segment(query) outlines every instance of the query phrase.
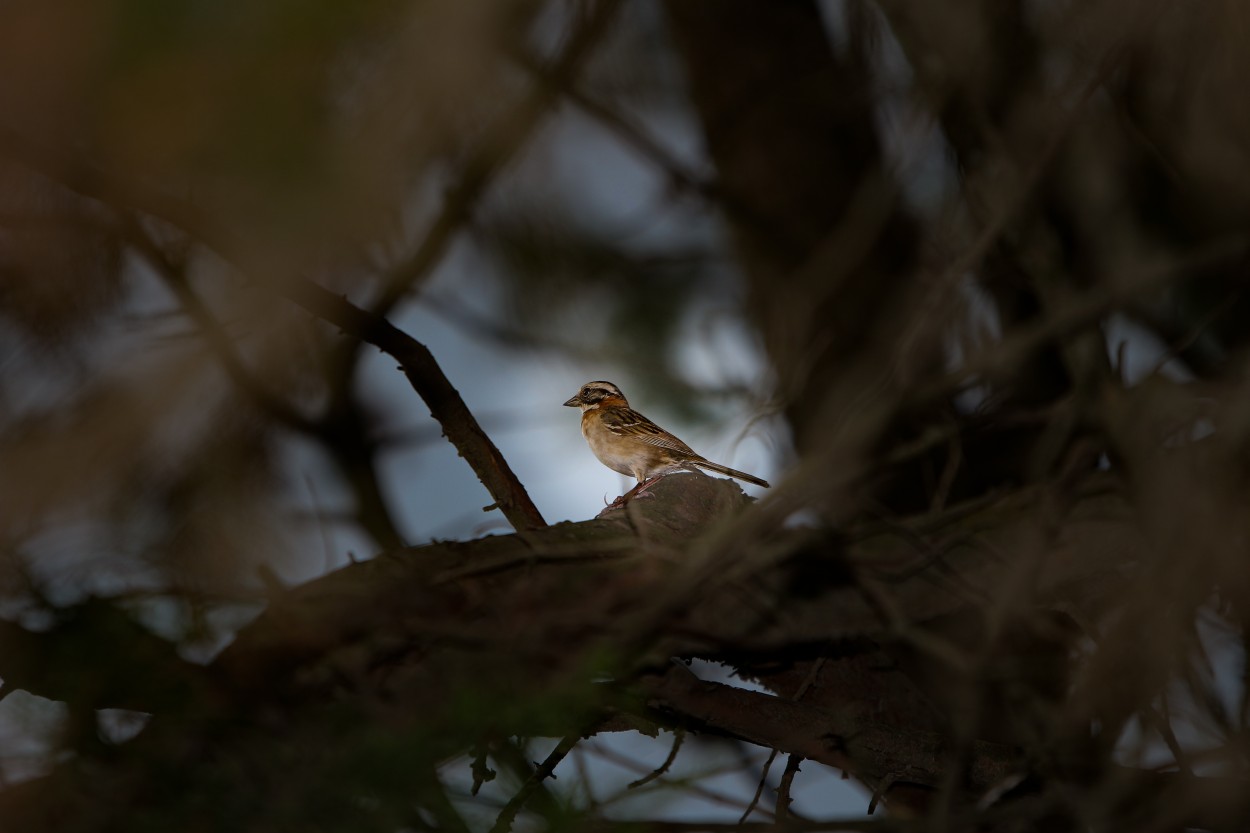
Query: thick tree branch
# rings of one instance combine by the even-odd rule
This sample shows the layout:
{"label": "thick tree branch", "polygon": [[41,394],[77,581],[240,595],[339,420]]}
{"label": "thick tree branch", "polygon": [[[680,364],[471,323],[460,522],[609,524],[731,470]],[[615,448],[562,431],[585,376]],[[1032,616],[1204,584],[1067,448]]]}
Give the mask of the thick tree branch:
{"label": "thick tree branch", "polygon": [[[871,783],[884,780],[933,788],[939,787],[950,765],[947,739],[937,733],[874,723],[792,700],[699,679],[683,667],[674,667],[662,675],[642,678],[648,705],[662,713],[679,717],[683,725],[701,724],[704,728],[849,771]],[[976,791],[987,790],[1024,764],[1018,750],[1002,744],[976,742],[968,773],[968,784]]]}
{"label": "thick tree branch", "polygon": [[[655,487],[656,497],[603,519],[512,535],[386,554],[306,584],[280,598],[209,667],[214,703],[189,721],[155,722],[137,741],[136,755],[117,757],[112,770],[124,784],[142,783],[147,766],[216,767],[195,762],[199,744],[211,743],[218,756],[249,755],[254,744],[273,742],[268,733],[257,736],[247,715],[279,712],[288,732],[317,744],[327,706],[364,709],[368,723],[382,722],[435,762],[471,745],[485,731],[551,736],[576,734],[605,714],[633,711],[686,729],[726,735],[848,770],[891,797],[899,789],[931,790],[942,783],[953,761],[947,736],[882,710],[880,718],[857,700],[839,699],[837,675],[814,680],[801,702],[700,680],[667,662],[667,656],[736,651],[748,668],[752,647],[775,666],[802,656],[830,655],[825,670],[838,667],[837,641],[849,633],[908,641],[918,621],[976,603],[962,590],[943,586],[948,572],[1000,587],[1033,524],[1035,498],[948,512],[945,524],[975,531],[986,548],[953,546],[939,557],[915,551],[915,533],[940,540],[942,529],[923,525],[904,535],[890,527],[818,546],[807,533],[775,540],[773,545],[805,554],[802,561],[770,560],[740,580],[699,585],[686,600],[684,615],[669,623],[648,655],[631,657],[614,652],[627,616],[668,584],[694,541],[724,529],[749,503],[733,483],[691,474],[667,478]],[[1100,579],[1133,563],[1132,520],[1104,489],[1074,497],[1033,598],[1037,605],[1105,606],[1115,586]],[[1013,745],[975,741],[966,760],[966,789],[979,794],[1026,764]],[[466,717],[459,696],[488,678],[497,696]],[[892,599],[889,617],[858,597],[871,570],[876,592]],[[1142,774],[1125,773],[1124,795],[1140,795]],[[1227,785],[1202,782],[1192,789],[1218,796]],[[1158,784],[1187,797],[1191,790],[1169,778]],[[916,569],[895,569],[918,558],[925,563]],[[623,685],[594,683],[606,673]],[[628,679],[642,699],[628,697]],[[788,589],[802,581],[804,595]],[[1176,799],[1192,815],[1200,810]]]}

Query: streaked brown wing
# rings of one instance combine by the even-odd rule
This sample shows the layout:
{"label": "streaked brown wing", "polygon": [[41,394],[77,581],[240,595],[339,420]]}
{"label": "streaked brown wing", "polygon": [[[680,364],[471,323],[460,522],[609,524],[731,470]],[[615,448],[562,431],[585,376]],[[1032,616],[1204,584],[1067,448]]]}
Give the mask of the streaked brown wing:
{"label": "streaked brown wing", "polygon": [[617,435],[634,439],[655,446],[672,450],[695,458],[699,457],[689,446],[641,414],[630,408],[614,408],[602,411],[601,424]]}

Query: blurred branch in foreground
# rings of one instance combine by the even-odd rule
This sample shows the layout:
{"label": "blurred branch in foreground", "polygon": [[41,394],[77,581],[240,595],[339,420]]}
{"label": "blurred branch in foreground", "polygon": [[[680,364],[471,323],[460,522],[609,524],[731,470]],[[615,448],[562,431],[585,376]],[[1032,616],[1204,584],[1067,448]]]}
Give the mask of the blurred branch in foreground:
{"label": "blurred branch in foreground", "polygon": [[[326,829],[421,831],[764,829],[777,830],[1244,830],[1247,825],[1250,440],[1246,285],[1250,258],[1250,142],[1244,12],[1226,3],[877,2],[433,3],[164,4],[84,0],[73,9],[22,3],[0,16],[0,603],[0,738],[39,741],[0,796],[5,823],[27,830]],[[662,407],[710,425],[766,427],[774,487],[754,501],[729,482],[683,473],[593,520],[548,525],[544,518],[585,517],[584,448],[549,391],[621,372]],[[395,362],[429,408],[445,459],[404,454],[391,439],[411,396],[393,388]],[[499,536],[461,522],[454,541],[428,540],[446,521],[418,516],[439,500],[476,522],[483,497],[455,450],[515,531]],[[469,404],[501,426],[488,437]]]}

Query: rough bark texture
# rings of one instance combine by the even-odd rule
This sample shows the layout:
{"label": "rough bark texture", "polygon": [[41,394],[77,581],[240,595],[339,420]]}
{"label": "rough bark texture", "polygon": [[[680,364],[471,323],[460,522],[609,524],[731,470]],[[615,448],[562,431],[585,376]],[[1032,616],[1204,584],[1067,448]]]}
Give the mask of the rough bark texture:
{"label": "rough bark texture", "polygon": [[[159,771],[178,771],[191,782],[210,782],[273,740],[272,734],[331,743],[337,719],[350,716],[414,742],[429,766],[481,734],[591,734],[620,713],[722,734],[846,768],[891,794],[939,787],[952,759],[950,725],[936,718],[922,674],[909,675],[908,652],[942,665],[942,631],[923,625],[965,610],[1006,617],[1022,626],[1036,621],[1033,612],[1065,608],[1083,616],[1106,601],[1117,572],[1130,567],[1136,534],[1116,491],[1097,485],[1076,496],[1057,521],[1028,609],[995,610],[989,588],[1010,586],[1036,530],[1031,498],[954,509],[919,526],[866,528],[831,538],[806,531],[778,532],[764,559],[708,545],[735,539],[735,525],[750,519],[750,502],[733,482],[681,474],[660,481],[653,499],[639,500],[596,520],[511,535],[390,552],[283,593],[206,669],[193,671],[199,682],[170,707],[166,681],[193,673],[172,655],[153,663],[123,698],[104,686],[89,707],[120,705],[157,712],[154,723],[138,740],[115,751],[107,769],[88,759],[71,762],[46,779],[5,795],[6,817],[44,818],[48,812],[83,817],[155,801],[176,812],[180,796],[149,793]],[[778,698],[698,681],[668,659],[676,656],[721,658],[774,688]],[[1019,763],[1009,743],[972,742],[965,750],[970,791],[984,791]],[[9,659],[57,648],[59,634],[8,634]],[[62,696],[58,681],[33,674],[12,677],[17,684],[50,697]],[[64,783],[91,771],[91,789],[65,803]],[[801,699],[792,701],[796,673],[812,677]],[[594,683],[606,673],[620,684]]]}
{"label": "rough bark texture", "polygon": [[[0,696],[17,688],[48,696],[44,777],[0,791],[0,825],[24,830],[322,829],[466,833],[501,805],[491,833],[514,823],[613,828],[622,797],[546,789],[563,757],[598,754],[613,744],[578,744],[598,732],[671,728],[700,751],[737,747],[740,773],[759,774],[745,744],[784,752],[774,815],[783,819],[800,758],[844,768],[889,809],[917,810],[938,830],[1245,829],[1250,687],[1241,671],[1250,629],[1250,114],[1244,13],[1237,4],[675,0],[648,3],[162,4],[162,14],[133,14],[136,3],[5,4],[0,27]],[[488,264],[489,285],[446,282],[426,300],[473,336],[514,349],[620,363],[718,410],[736,384],[773,431],[784,473],[753,505],[733,483],[677,475],[596,521],[549,527],[429,350],[384,315],[434,273]],[[403,548],[394,495],[442,488],[437,466],[380,478],[401,444],[443,432],[518,532],[466,542]],[[382,554],[299,587],[273,585],[264,615],[238,625],[238,600],[280,555],[293,520],[291,441],[332,461],[332,473],[308,479],[317,518],[376,541]],[[423,427],[384,411],[362,372],[371,344],[400,364],[436,419]],[[720,389],[693,387],[685,339],[703,339],[723,362]],[[768,355],[745,371],[721,348],[744,321]],[[621,211],[616,151],[633,149],[652,176],[639,176],[620,194],[653,197]],[[122,706],[152,716],[131,740],[111,736],[97,709]],[[484,781],[492,765],[516,780],[467,802],[457,774]],[[764,689],[696,678],[706,658]],[[235,640],[210,664],[186,663],[179,651]],[[800,819],[804,800],[781,828],[845,827],[845,821]],[[738,310],[725,264],[736,259],[749,302]],[[537,768],[527,737],[560,737]],[[707,223],[685,219],[720,214],[737,258]],[[683,831],[648,808],[637,815],[654,830]],[[707,158],[690,153],[689,125],[701,125]],[[178,640],[177,651],[127,612]],[[899,819],[872,825],[894,831],[918,826]]]}

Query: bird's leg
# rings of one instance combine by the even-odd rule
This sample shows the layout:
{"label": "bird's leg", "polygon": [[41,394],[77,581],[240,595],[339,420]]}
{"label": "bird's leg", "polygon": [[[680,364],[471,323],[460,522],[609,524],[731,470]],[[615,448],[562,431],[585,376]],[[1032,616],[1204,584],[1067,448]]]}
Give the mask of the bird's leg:
{"label": "bird's leg", "polygon": [[649,487],[659,481],[663,475],[658,474],[641,481],[621,498],[626,501],[637,498],[654,497],[653,494],[647,491]]}
{"label": "bird's leg", "polygon": [[608,504],[607,509],[620,508],[626,503],[636,498],[649,498],[655,495],[645,490],[660,479],[663,475],[657,475],[640,481],[632,488],[624,494],[615,499],[612,503]]}

